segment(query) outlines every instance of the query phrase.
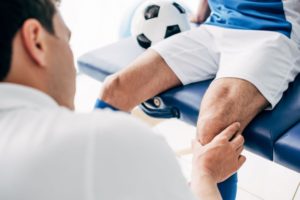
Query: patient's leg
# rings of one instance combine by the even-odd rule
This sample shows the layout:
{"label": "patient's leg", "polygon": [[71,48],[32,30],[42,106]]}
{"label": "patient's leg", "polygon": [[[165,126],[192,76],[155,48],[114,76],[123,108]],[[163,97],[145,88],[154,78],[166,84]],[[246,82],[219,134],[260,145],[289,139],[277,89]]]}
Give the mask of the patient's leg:
{"label": "patient's leg", "polygon": [[[222,78],[214,81],[209,88],[202,101],[198,123],[198,137],[203,144],[210,142],[214,136],[221,132],[225,128],[234,122],[239,121],[242,126],[242,131],[254,117],[269,104],[256,87],[249,82],[241,79],[231,78]],[[100,95],[100,99],[117,108],[124,111],[130,111],[136,106],[142,102],[170,88],[180,85],[181,83],[175,74],[158,53],[152,50],[148,50],[128,67],[116,74],[111,76],[105,81],[103,89]]]}
{"label": "patient's leg", "polygon": [[122,71],[110,77],[105,81],[102,93],[100,95],[100,99],[116,108],[126,111],[130,111],[137,105],[166,90],[181,84],[188,84],[194,82],[212,79],[218,71],[219,53],[216,52],[212,36],[204,26],[173,36],[153,46],[140,56],[131,64]]}
{"label": "patient's leg", "polygon": [[[268,105],[268,103],[255,87],[250,83],[241,79],[227,78],[221,78],[223,79],[218,79],[213,82],[207,91],[201,105],[199,119],[198,118],[197,130],[198,138],[202,144],[207,144],[218,134],[228,126],[231,122],[237,121],[241,123],[240,134],[248,123],[261,111]],[[224,199],[231,200],[235,199],[237,186],[237,175],[235,175],[224,182],[218,185]]]}
{"label": "patient's leg", "polygon": [[[214,81],[208,90],[203,100],[201,107],[201,112],[198,124],[198,137],[200,141],[205,144],[212,140],[213,138],[230,124],[235,121],[241,122],[242,130],[251,120],[254,116],[267,106],[267,102],[253,85],[240,79],[225,78]],[[140,103],[152,97],[157,94],[170,88],[182,84],[163,59],[155,51],[149,50],[139,58],[128,68],[117,74],[112,76],[105,81],[104,88],[100,96],[101,99],[115,107],[125,111],[129,111]],[[235,175],[223,183],[218,185],[224,199],[234,199],[236,195],[237,183],[237,176]]]}
{"label": "patient's leg", "polygon": [[200,113],[197,126],[198,130],[197,131],[199,140],[203,144],[209,143],[212,139],[229,125],[234,122],[237,121],[241,123],[241,132],[256,115],[268,106],[268,102],[256,88],[256,87],[249,82],[241,79],[231,78],[222,78],[214,81],[209,88],[206,93],[201,104]]}
{"label": "patient's leg", "polygon": [[126,111],[130,111],[136,106],[141,103],[158,94],[170,88],[180,85],[181,83],[177,77],[174,73],[168,66],[158,53],[152,50],[148,50],[136,60],[128,67],[122,71],[107,78],[104,84],[103,90],[100,95],[100,99],[113,106],[121,110]]}

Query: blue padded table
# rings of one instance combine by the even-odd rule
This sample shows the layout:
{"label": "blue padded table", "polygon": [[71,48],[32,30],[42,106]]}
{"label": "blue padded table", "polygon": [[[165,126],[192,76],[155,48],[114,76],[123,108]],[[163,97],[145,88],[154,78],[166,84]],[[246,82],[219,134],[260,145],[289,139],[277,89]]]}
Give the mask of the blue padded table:
{"label": "blue padded table", "polygon": [[[246,149],[267,159],[273,161],[296,171],[300,173],[300,76],[298,76],[285,93],[283,98],[273,111],[265,111],[260,114],[249,124],[244,133],[246,141]],[[212,80],[192,84],[172,89],[154,97],[141,105],[141,107],[145,113],[153,117],[162,118],[177,118],[189,124],[196,125],[200,105],[203,95],[210,84]],[[134,38],[127,38],[115,43],[90,52],[78,59],[80,71],[100,81],[104,81],[105,77],[118,71],[127,66],[138,56],[145,51],[137,43]]]}

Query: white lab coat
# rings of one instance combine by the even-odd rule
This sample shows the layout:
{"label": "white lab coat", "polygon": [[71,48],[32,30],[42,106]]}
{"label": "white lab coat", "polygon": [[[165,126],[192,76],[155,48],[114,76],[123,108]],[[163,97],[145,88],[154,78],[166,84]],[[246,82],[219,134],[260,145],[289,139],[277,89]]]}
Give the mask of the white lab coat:
{"label": "white lab coat", "polygon": [[183,177],[173,154],[163,139],[156,135],[144,124],[126,114],[116,113],[108,111],[96,111],[89,113],[75,113],[58,105],[53,99],[38,90],[18,85],[1,83],[0,88],[0,200],[7,200],[187,200],[194,199]]}

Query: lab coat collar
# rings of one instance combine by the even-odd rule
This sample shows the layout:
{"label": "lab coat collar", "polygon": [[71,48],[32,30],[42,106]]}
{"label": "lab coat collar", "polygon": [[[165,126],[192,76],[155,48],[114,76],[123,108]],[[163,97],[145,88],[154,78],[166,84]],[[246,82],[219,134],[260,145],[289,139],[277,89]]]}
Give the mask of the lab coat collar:
{"label": "lab coat collar", "polygon": [[24,107],[42,108],[49,107],[51,108],[60,106],[51,97],[44,93],[36,89],[29,87],[21,85],[8,83],[0,83],[0,110],[17,108]]}

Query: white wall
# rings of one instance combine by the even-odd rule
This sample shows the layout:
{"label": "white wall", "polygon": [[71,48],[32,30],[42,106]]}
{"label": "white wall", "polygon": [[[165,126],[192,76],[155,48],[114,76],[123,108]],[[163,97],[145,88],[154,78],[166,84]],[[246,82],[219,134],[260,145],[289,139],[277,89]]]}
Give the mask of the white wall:
{"label": "white wall", "polygon": [[[121,19],[124,14],[135,2],[141,0],[62,0],[61,9],[62,14],[67,24],[73,32],[71,43],[75,56],[75,58],[90,50],[110,43],[117,40],[117,34]],[[195,8],[198,0],[184,0],[185,4]]]}

